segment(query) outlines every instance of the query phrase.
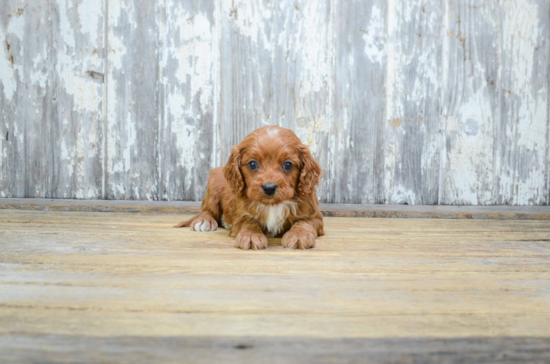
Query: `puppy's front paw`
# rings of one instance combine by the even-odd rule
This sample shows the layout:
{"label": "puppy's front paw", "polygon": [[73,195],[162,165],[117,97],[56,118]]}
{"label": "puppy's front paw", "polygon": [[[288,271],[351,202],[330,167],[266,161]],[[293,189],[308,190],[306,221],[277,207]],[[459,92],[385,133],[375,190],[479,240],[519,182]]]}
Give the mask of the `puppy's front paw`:
{"label": "puppy's front paw", "polygon": [[216,220],[212,217],[208,215],[204,214],[205,215],[201,215],[191,224],[191,228],[196,231],[201,232],[215,231],[218,227],[218,224]]}
{"label": "puppy's front paw", "polygon": [[305,249],[314,248],[316,243],[316,235],[312,232],[301,229],[290,229],[282,238],[282,246],[289,249]]}
{"label": "puppy's front paw", "polygon": [[256,250],[265,249],[268,245],[268,241],[265,235],[261,233],[241,232],[236,237],[235,247],[245,250],[251,249]]}

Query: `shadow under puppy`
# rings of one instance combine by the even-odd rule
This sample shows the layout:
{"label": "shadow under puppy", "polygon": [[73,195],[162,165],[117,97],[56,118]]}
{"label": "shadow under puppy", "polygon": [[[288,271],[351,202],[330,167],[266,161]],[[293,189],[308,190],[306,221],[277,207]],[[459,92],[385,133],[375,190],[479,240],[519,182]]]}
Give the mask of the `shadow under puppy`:
{"label": "shadow under puppy", "polygon": [[200,214],[187,221],[180,223],[175,227],[190,227],[194,230],[203,232],[216,230],[219,224],[230,231],[230,237],[236,237],[235,247],[243,249],[263,249],[268,247],[267,237],[282,237],[282,247],[306,249],[315,247],[315,238],[324,235],[322,214],[320,213],[316,190],[321,173],[320,165],[312,158],[309,150],[291,130],[275,126],[268,126],[256,130],[245,137],[243,141],[232,149],[232,153],[225,167],[219,167],[211,170]]}

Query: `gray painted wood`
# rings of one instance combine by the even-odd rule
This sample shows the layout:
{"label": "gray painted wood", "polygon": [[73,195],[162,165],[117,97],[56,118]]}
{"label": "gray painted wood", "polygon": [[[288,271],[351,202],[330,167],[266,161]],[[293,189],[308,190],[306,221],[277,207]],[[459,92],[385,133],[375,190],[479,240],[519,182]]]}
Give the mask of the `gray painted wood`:
{"label": "gray painted wood", "polygon": [[549,118],[548,112],[549,90],[549,67],[550,3],[544,0],[529,0],[527,1],[508,1],[501,9],[501,47],[500,68],[501,72],[500,91],[500,122],[496,131],[496,154],[495,167],[497,171],[498,195],[495,202],[502,204],[543,204],[549,202],[549,188],[547,184],[548,164],[547,158]]}
{"label": "gray painted wood", "polygon": [[0,96],[2,107],[2,179],[0,183],[0,195],[14,195],[63,198],[97,198],[101,193],[101,178],[102,172],[101,157],[103,84],[103,12],[101,0],[88,0],[71,4],[64,2],[55,2],[47,4],[12,2],[3,7],[1,36],[3,45],[1,59],[3,92]]}
{"label": "gray painted wood", "polygon": [[39,362],[48,363],[100,362],[111,361],[122,363],[181,363],[184,357],[186,362],[199,363],[287,363],[291,362],[312,363],[408,363],[412,362],[425,363],[454,363],[475,364],[487,362],[498,363],[547,363],[550,359],[550,339],[546,337],[537,338],[531,337],[404,338],[379,338],[375,339],[353,338],[338,338],[320,339],[305,337],[192,337],[175,336],[159,337],[121,336],[104,338],[88,336],[17,334],[0,335],[0,347],[4,353],[5,363]]}
{"label": "gray painted wood", "polygon": [[439,101],[442,43],[442,30],[445,13],[440,1],[430,1],[426,2],[401,0],[388,1],[388,52],[386,88],[386,119],[382,126],[383,179],[381,194],[385,203],[434,204],[438,203],[441,140],[439,116]]}
{"label": "gray painted wood", "polygon": [[51,145],[50,116],[52,109],[51,99],[53,86],[52,61],[47,55],[51,52],[52,32],[49,26],[50,7],[38,4],[25,5],[18,1],[7,1],[2,7],[1,43],[0,64],[2,94],[0,96],[0,103],[2,110],[2,164],[1,196],[13,196],[42,197],[51,196],[53,157]]}
{"label": "gray painted wood", "polygon": [[441,102],[442,144],[441,157],[442,189],[440,193],[440,204],[490,204],[496,200],[498,186],[495,191],[495,150],[497,142],[495,133],[499,118],[499,69],[497,60],[499,56],[500,18],[499,4],[495,2],[473,1],[468,3],[449,1],[445,3],[446,17],[443,42],[443,64]]}
{"label": "gray painted wood", "polygon": [[380,195],[384,172],[383,132],[386,116],[387,48],[387,30],[388,2],[376,0],[366,1],[352,1],[338,0],[334,11],[335,65],[333,69],[335,81],[333,95],[334,120],[331,126],[330,172],[328,176],[330,187],[330,194],[326,200],[347,203],[379,203],[385,201],[384,195]]}
{"label": "gray painted wood", "polygon": [[158,200],[201,200],[206,189],[209,171],[212,167],[214,120],[214,96],[216,49],[217,44],[214,1],[193,0],[184,2],[167,0],[160,2],[157,22],[159,30],[159,92],[160,112],[158,145],[159,155],[157,160],[158,178]]}
{"label": "gray painted wood", "polygon": [[[24,15],[24,9],[17,6],[17,0],[5,1],[0,9],[0,131],[0,161],[1,165],[0,192],[0,197],[17,196],[26,196],[25,185],[25,124],[24,111],[30,102],[28,93],[23,92],[25,85],[24,75],[17,70],[23,68],[24,33],[26,21],[31,17],[28,13]],[[36,106],[36,110],[40,110],[41,104]],[[38,85],[33,88],[38,90]]]}
{"label": "gray painted wood", "polygon": [[47,149],[51,148],[51,158],[48,162],[48,179],[50,183],[46,194],[54,198],[96,198],[102,194],[102,164],[104,81],[104,17],[103,0],[86,0],[78,2],[54,2],[50,4],[49,15],[51,19],[51,48],[47,56],[51,63],[52,76],[49,80],[51,87],[48,103],[49,111],[47,122],[49,129],[46,134],[36,134],[38,138],[44,138]]}
{"label": "gray painted wood", "polygon": [[132,0],[128,1],[108,1],[108,50],[106,138],[105,183],[105,199],[158,199],[157,183],[158,179],[156,164],[158,153],[159,104],[158,95],[159,67],[157,55],[157,45],[159,33],[156,20],[157,8],[156,3],[149,1]]}
{"label": "gray painted wood", "polygon": [[[487,206],[414,205],[362,204],[345,204],[321,203],[319,207],[322,214],[327,217],[360,217],[383,218],[417,218],[440,219],[487,219],[510,220],[550,220],[550,206],[511,206],[507,205]],[[201,202],[189,201],[102,200],[53,199],[33,198],[5,198],[0,200],[0,210],[21,210],[79,212],[103,212],[161,214],[195,214],[200,210]]]}
{"label": "gray painted wood", "polygon": [[[331,123],[332,45],[331,33],[332,29],[330,1],[285,1],[276,3],[265,1],[223,1],[221,8],[221,30],[220,53],[221,67],[220,96],[220,159],[222,164],[226,162],[232,147],[251,131],[265,125],[278,125],[293,129],[304,143],[309,145],[314,156],[326,170],[329,163],[327,151]],[[329,182],[325,179],[319,190],[322,197]]]}
{"label": "gray painted wood", "polygon": [[98,199],[201,200],[210,168],[225,164],[232,146],[257,127],[273,124],[291,128],[307,143],[326,172],[318,191],[321,201],[340,203],[477,204],[541,205],[550,203],[550,140],[549,115],[550,4],[544,0],[513,0],[488,3],[476,0],[421,1],[337,0],[307,1],[225,0],[213,1],[76,0],[35,3],[6,0],[0,10],[0,197],[38,197]]}

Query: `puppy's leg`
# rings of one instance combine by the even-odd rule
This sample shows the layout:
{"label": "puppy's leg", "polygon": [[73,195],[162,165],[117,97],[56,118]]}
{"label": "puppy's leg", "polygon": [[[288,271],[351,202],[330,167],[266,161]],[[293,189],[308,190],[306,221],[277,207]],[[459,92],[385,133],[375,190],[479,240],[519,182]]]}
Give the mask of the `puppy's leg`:
{"label": "puppy's leg", "polygon": [[282,246],[289,249],[305,249],[314,248],[316,244],[316,237],[324,234],[323,229],[323,222],[319,219],[316,218],[297,222],[291,227],[289,231],[284,234],[282,238]]}
{"label": "puppy's leg", "polygon": [[190,226],[194,231],[203,232],[213,231],[217,230],[218,226],[218,222],[214,218],[210,212],[204,211],[199,214],[196,218],[190,225]]}
{"label": "puppy's leg", "polygon": [[218,226],[218,221],[220,221],[222,212],[221,203],[223,185],[224,181],[220,176],[221,168],[216,168],[211,171],[209,178],[206,192],[201,206],[201,210],[200,214],[186,221],[182,222],[174,227],[190,227],[196,231],[204,232],[217,230]]}
{"label": "puppy's leg", "polygon": [[245,220],[235,224],[234,223],[230,236],[236,236],[235,247],[245,250],[251,249],[256,250],[265,249],[268,245],[268,241],[266,237],[263,233],[258,223],[249,220]]}

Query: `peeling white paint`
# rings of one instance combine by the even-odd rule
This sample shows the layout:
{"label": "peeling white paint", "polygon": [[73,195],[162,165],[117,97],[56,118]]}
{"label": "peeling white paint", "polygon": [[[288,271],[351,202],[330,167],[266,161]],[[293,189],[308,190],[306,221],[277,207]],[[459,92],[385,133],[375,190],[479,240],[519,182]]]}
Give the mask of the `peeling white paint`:
{"label": "peeling white paint", "polygon": [[448,131],[447,135],[451,135],[454,141],[451,152],[447,156],[449,165],[453,167],[448,170],[447,182],[449,186],[450,199],[456,199],[465,204],[489,204],[493,198],[493,180],[492,165],[494,144],[492,139],[487,137],[491,133],[493,117],[489,100],[483,89],[479,89],[460,105],[456,117],[450,117],[447,121]]}
{"label": "peeling white paint", "polygon": [[[155,166],[148,165],[150,158],[139,153],[143,136],[134,96],[141,84],[130,68],[139,63],[133,53],[138,21],[144,22],[142,2],[88,0],[51,2],[58,20],[53,32],[54,42],[29,50],[23,48],[35,34],[23,16],[12,15],[0,32],[0,97],[8,109],[19,107],[15,101],[23,95],[25,111],[17,110],[18,117],[25,115],[39,121],[44,113],[43,101],[58,96],[56,110],[64,120],[58,150],[54,153],[60,162],[64,197],[95,198],[100,191],[92,184],[95,157],[105,154],[107,193],[121,198],[172,198],[180,195],[169,189],[180,188],[197,191],[204,187],[206,158],[214,165],[224,164],[228,140],[261,125],[276,124],[292,127],[328,170],[318,196],[324,200],[367,202],[375,196],[389,203],[424,203],[425,187],[433,188],[447,202],[491,204],[497,197],[510,204],[542,204],[548,197],[548,77],[547,73],[548,49],[543,46],[548,29],[544,15],[548,6],[541,0],[512,0],[493,4],[495,16],[488,16],[489,8],[470,8],[456,29],[451,25],[458,22],[454,9],[464,5],[446,1],[446,13],[418,1],[396,0],[346,3],[342,2],[221,0],[210,6],[202,2],[161,0],[151,8],[150,34],[158,29],[159,84],[147,92],[158,101],[159,117],[150,122],[158,126],[158,134],[149,136],[154,142]],[[10,143],[2,139],[0,161],[10,157],[6,148],[25,144],[24,124],[10,123]],[[475,49],[490,36],[495,38],[496,59],[475,59]],[[365,131],[365,124],[372,125],[374,147],[364,149],[356,133]],[[361,67],[377,67],[384,76],[373,85],[372,73],[361,73]],[[436,184],[428,186],[428,175],[439,168],[445,172]],[[99,144],[99,131],[102,118],[106,118],[105,147]],[[35,25],[39,31],[47,28],[47,17],[41,12]],[[367,16],[355,18],[341,9],[361,9]],[[386,91],[377,104],[366,95],[380,93],[385,81]],[[88,73],[105,71],[106,85]],[[47,192],[42,185],[28,187],[39,195]],[[350,49],[339,47],[338,40],[348,40]],[[0,196],[14,194],[1,185]],[[157,181],[145,176],[156,168]],[[11,56],[3,44],[12,39]],[[492,75],[495,62],[500,65],[497,78]],[[108,19],[103,19],[103,5],[108,5]],[[208,140],[211,131],[213,142],[205,147],[200,144]],[[465,73],[457,83],[457,68]],[[416,143],[421,152],[411,158]],[[349,93],[347,100],[336,93]],[[491,57],[490,48],[481,56]],[[237,89],[234,79],[243,80]],[[496,31],[488,35],[486,26]],[[104,38],[110,43],[102,49]],[[20,93],[28,89],[31,97]],[[45,52],[54,49],[55,57]]]}
{"label": "peeling white paint", "polygon": [[80,30],[83,34],[88,34],[91,39],[97,39],[99,36],[98,31],[102,29],[103,24],[98,23],[98,19],[102,19],[102,7],[98,6],[98,0],[84,0],[77,5],[79,18]]}
{"label": "peeling white paint", "polygon": [[[375,5],[372,8],[371,17],[368,28],[362,30],[365,43],[365,53],[371,62],[376,63],[381,63],[385,61],[386,57],[385,23],[385,20],[379,7]],[[352,66],[354,64],[350,62]]]}
{"label": "peeling white paint", "polygon": [[[21,41],[24,37],[25,22],[24,17],[19,15],[20,16],[10,16],[6,31],[3,27],[0,27],[0,83],[2,84],[5,98],[11,100],[15,94],[17,87],[16,71],[18,71],[18,65],[12,63],[11,59],[17,60],[22,58],[19,52],[16,54],[17,49],[15,49],[11,46],[8,52],[7,46],[10,42],[10,38],[15,38]],[[18,75],[22,75],[19,70]]]}
{"label": "peeling white paint", "polygon": [[[539,204],[547,202],[547,194],[542,192],[546,179],[548,164],[545,153],[548,131],[548,83],[545,89],[536,89],[533,85],[533,79],[537,77],[534,61],[542,55],[537,48],[544,43],[547,33],[541,33],[542,28],[548,30],[548,25],[542,27],[539,23],[539,16],[543,17],[537,1],[511,1],[503,11],[502,32],[503,65],[508,68],[503,70],[505,96],[509,104],[503,117],[506,122],[504,131],[506,140],[511,142],[507,159],[497,161],[501,169],[500,186],[503,201],[513,204]],[[542,61],[548,63],[548,54]]]}
{"label": "peeling white paint", "polygon": [[[200,95],[200,103],[203,110],[212,106],[212,101],[211,97],[212,91],[213,40],[212,37],[212,27],[205,15],[198,13],[193,16],[191,21],[185,21],[181,22],[179,32],[183,43],[179,48],[173,44],[165,50],[166,57],[175,57],[178,61],[179,65],[176,74],[177,80],[182,84],[190,83],[192,96]],[[187,19],[192,18],[190,14],[182,11],[180,14],[173,14],[180,19]],[[171,38],[172,34],[167,34],[167,40]],[[164,61],[165,67],[167,60]]]}
{"label": "peeling white paint", "polygon": [[101,101],[101,97],[99,92],[101,89],[93,81],[88,78],[84,78],[73,75],[75,74],[70,74],[65,80],[64,84],[66,92],[74,96],[75,107],[77,111],[84,112],[97,112],[99,109],[99,105]]}
{"label": "peeling white paint", "polygon": [[17,82],[15,78],[15,71],[13,66],[10,60],[10,56],[7,51],[5,46],[6,42],[5,34],[1,34],[2,30],[0,28],[0,83],[3,87],[4,97],[8,100],[12,99],[16,91],[17,86]]}
{"label": "peeling white paint", "polygon": [[419,203],[421,201],[417,201],[416,193],[412,190],[400,185],[398,185],[393,189],[390,201],[393,204],[405,204],[414,205]]}

